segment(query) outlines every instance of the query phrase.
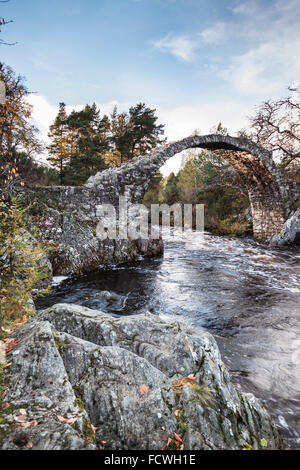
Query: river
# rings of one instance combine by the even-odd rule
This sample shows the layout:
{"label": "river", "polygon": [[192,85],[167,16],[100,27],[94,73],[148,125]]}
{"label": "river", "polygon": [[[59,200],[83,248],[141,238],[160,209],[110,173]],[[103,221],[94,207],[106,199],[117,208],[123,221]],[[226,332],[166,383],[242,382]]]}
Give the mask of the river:
{"label": "river", "polygon": [[[240,389],[252,393],[261,398],[282,432],[293,447],[300,447],[300,250],[295,248],[276,249],[256,243],[252,240],[192,233],[183,239],[168,238],[165,242],[165,252],[163,257],[158,259],[142,259],[136,264],[101,269],[82,278],[66,280],[53,288],[52,293],[36,302],[39,310],[60,302],[74,303],[101,310],[115,316],[136,314],[145,310],[162,315],[175,315],[214,334],[219,346],[225,363],[233,376],[234,381]],[[125,297],[119,301],[110,301],[100,291],[113,291]]]}

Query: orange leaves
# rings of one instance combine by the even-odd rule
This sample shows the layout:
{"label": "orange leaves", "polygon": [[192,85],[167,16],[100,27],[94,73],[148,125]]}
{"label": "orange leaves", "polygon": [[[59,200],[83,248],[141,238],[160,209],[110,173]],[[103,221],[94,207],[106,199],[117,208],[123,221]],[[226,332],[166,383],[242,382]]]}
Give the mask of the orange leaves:
{"label": "orange leaves", "polygon": [[78,417],[70,418],[65,418],[59,415],[57,415],[57,419],[62,423],[69,424],[73,424],[78,421],[79,418]]}
{"label": "orange leaves", "polygon": [[3,366],[2,367],[3,370],[8,368],[11,367],[12,363],[7,363],[9,364],[6,364]]}
{"label": "orange leaves", "polygon": [[175,432],[174,431],[174,435],[175,441],[179,442],[181,445],[183,442],[180,436]]}
{"label": "orange leaves", "polygon": [[28,449],[32,449],[33,445],[32,441],[30,439],[26,446]]}
{"label": "orange leaves", "polygon": [[184,445],[182,440],[180,436],[175,432],[174,433],[174,439],[170,437],[168,438],[167,442],[161,449],[162,451],[169,450],[184,450]]}
{"label": "orange leaves", "polygon": [[30,427],[34,427],[38,426],[38,422],[36,420],[28,421],[26,420],[28,419],[27,415],[27,411],[25,409],[21,409],[18,411],[19,415],[18,416],[14,416],[14,421],[21,427],[26,429]]}
{"label": "orange leaves", "polygon": [[191,383],[195,383],[196,382],[196,378],[192,373],[190,376],[181,378],[178,385],[180,387],[184,387],[182,386],[188,385],[188,387]]}
{"label": "orange leaves", "polygon": [[20,341],[15,339],[16,338],[6,338],[8,339],[4,339],[4,349],[6,354],[8,353],[17,346]]}
{"label": "orange leaves", "polygon": [[140,392],[141,396],[142,396],[149,393],[150,387],[145,384],[144,384],[140,386]]}
{"label": "orange leaves", "polygon": [[[12,324],[16,326],[23,326],[26,322],[27,324],[27,316],[25,315],[23,315],[22,319],[18,321],[13,322]],[[22,308],[22,305],[19,305],[19,308]],[[20,301],[19,304],[21,304]]]}

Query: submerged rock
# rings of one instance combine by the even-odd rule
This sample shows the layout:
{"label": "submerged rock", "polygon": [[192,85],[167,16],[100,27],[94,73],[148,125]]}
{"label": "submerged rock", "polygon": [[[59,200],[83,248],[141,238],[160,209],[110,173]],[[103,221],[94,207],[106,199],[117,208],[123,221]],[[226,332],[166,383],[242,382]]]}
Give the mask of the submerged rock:
{"label": "submerged rock", "polygon": [[[177,448],[175,433],[181,436],[185,450],[262,448],[267,440],[267,449],[283,449],[283,443],[269,415],[253,395],[239,393],[234,387],[228,372],[222,362],[217,345],[212,335],[199,329],[191,328],[180,322],[167,322],[160,317],[149,313],[115,319],[101,312],[74,305],[59,304],[39,314],[34,321],[18,332],[20,342],[10,355],[11,369],[12,374],[4,401],[10,405],[0,425],[0,449],[16,449],[21,439],[16,439],[16,431],[22,431],[15,419],[20,408],[25,409],[28,420],[37,422],[36,426],[26,428],[34,449],[60,449],[104,448],[115,450],[138,449],[159,450],[168,444],[169,448]],[[90,431],[92,425],[97,428],[94,437]],[[65,422],[61,422],[56,416],[64,417]]]}

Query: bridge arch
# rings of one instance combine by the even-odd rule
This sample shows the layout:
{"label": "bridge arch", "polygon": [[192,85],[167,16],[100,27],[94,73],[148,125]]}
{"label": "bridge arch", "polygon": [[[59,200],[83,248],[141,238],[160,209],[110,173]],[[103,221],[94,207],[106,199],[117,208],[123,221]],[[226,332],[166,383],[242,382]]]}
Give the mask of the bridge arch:
{"label": "bridge arch", "polygon": [[226,150],[224,157],[236,170],[243,180],[248,192],[252,210],[254,233],[255,238],[259,240],[268,240],[274,235],[279,233],[285,221],[284,192],[284,187],[280,173],[273,160],[271,152],[247,139],[213,134],[204,136],[192,136],[179,141],[168,144],[143,157],[137,157],[118,168],[107,170],[92,177],[88,180],[86,187],[96,189],[111,184],[117,194],[121,194],[123,188],[128,187],[132,201],[141,202],[153,176],[171,157],[185,150],[196,148],[206,149],[211,151],[218,150]]}

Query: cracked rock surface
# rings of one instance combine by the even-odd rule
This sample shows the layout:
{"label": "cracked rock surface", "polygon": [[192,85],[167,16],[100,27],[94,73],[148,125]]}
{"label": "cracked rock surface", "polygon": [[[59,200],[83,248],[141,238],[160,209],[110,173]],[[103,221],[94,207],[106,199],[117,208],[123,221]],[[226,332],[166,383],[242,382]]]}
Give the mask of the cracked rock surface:
{"label": "cracked rock surface", "polygon": [[[116,319],[101,312],[70,304],[58,304],[40,314],[17,333],[16,337],[20,342],[7,358],[12,364],[9,371],[8,387],[4,400],[5,409],[0,418],[0,449],[16,449],[26,447],[22,439],[22,432],[30,440],[33,449],[68,449],[159,450],[169,442],[169,448],[175,445],[174,432],[181,436],[185,450],[212,449],[242,449],[248,446],[260,450],[263,438],[267,443],[267,449],[282,449],[284,445],[269,415],[253,395],[239,393],[234,387],[228,372],[222,362],[217,345],[212,335],[199,329],[189,327],[176,319],[166,319],[148,313]],[[25,416],[24,421],[18,422],[19,416]],[[182,382],[183,376],[191,378]],[[25,425],[34,422],[34,427]]]}

